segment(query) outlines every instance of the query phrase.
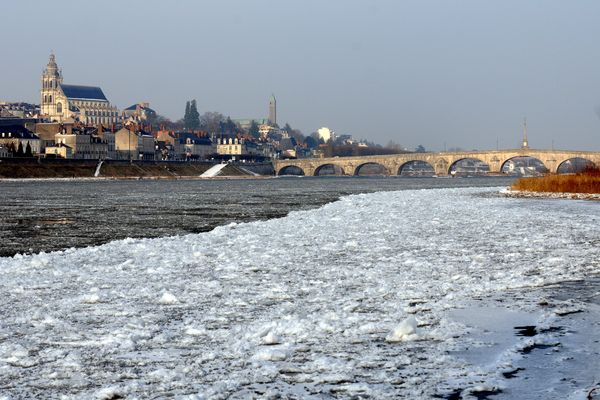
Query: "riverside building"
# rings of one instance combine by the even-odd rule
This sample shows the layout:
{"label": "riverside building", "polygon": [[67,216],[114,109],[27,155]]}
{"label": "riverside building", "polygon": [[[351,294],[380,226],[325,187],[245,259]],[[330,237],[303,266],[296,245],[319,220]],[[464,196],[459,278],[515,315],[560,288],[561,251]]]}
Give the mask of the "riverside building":
{"label": "riverside building", "polygon": [[24,153],[28,148],[28,155],[34,155],[40,153],[40,140],[37,136],[22,125],[7,125],[3,126],[0,126],[0,146],[7,148],[3,153],[8,153],[15,154],[19,147]]}

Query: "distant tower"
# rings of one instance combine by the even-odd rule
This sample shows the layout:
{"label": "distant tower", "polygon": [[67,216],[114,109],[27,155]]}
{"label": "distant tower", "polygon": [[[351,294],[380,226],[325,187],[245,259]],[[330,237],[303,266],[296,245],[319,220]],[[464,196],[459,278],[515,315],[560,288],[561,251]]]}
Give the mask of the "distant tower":
{"label": "distant tower", "polygon": [[523,127],[523,139],[521,148],[524,149],[529,149],[527,134],[527,122],[526,118],[524,118]]}
{"label": "distant tower", "polygon": [[269,102],[269,114],[268,121],[269,125],[276,125],[277,123],[276,101],[276,100],[274,96],[275,95],[271,95]]}
{"label": "distant tower", "polygon": [[60,92],[59,87],[62,83],[63,80],[61,71],[59,70],[55,60],[55,55],[51,52],[46,68],[43,72],[42,78],[41,101],[41,113],[46,115],[53,116],[63,113],[62,105],[61,103],[57,103],[56,94]]}

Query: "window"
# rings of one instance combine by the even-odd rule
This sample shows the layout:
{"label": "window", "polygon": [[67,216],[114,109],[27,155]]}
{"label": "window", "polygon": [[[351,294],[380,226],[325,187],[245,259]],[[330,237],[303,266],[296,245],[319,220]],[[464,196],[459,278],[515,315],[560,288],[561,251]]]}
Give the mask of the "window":
{"label": "window", "polygon": [[57,104],[57,113],[62,113],[62,105],[59,101]]}

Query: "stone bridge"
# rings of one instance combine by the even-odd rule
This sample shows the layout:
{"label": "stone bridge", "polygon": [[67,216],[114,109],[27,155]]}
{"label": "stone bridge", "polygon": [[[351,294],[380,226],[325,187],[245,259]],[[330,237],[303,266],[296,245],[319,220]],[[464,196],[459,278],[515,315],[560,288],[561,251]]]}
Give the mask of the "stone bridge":
{"label": "stone bridge", "polygon": [[588,160],[596,166],[600,168],[600,152],[522,149],[514,150],[475,151],[467,152],[441,152],[409,153],[389,155],[299,159],[273,160],[275,174],[280,175],[288,171],[292,167],[300,168],[305,176],[316,176],[322,167],[329,166],[339,167],[344,175],[358,175],[361,168],[368,164],[378,164],[384,168],[386,175],[400,175],[404,166],[414,161],[420,161],[428,163],[433,169],[437,175],[448,175],[452,167],[459,161],[467,159],[476,159],[488,165],[490,173],[501,173],[504,164],[516,157],[532,157],[540,160],[550,172],[556,173],[562,163],[577,158]]}

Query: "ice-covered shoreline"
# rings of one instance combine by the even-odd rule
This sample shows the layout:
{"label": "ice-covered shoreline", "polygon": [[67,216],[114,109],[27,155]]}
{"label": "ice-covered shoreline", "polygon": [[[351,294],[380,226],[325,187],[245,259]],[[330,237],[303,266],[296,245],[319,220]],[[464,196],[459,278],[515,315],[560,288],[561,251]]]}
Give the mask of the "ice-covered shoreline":
{"label": "ice-covered shoreline", "polygon": [[[592,204],[569,202],[531,202],[494,196],[496,189],[473,188],[402,191],[348,196],[315,210],[292,212],[284,218],[223,226],[206,233],[156,239],[128,239],[94,247],[0,259],[5,297],[0,302],[4,322],[0,327],[0,373],[6,392],[16,398],[27,398],[41,392],[77,398],[108,397],[107,392],[133,398],[159,394],[195,398],[217,398],[279,395],[304,397],[351,396],[426,398],[459,390],[464,394],[506,387],[502,375],[516,351],[498,353],[505,360],[482,368],[454,354],[467,344],[480,345],[469,338],[473,329],[449,313],[477,299],[500,296],[507,311],[530,312],[538,306],[530,294],[550,284],[589,277],[598,271],[600,211]],[[550,322],[551,313],[541,318]]]}
{"label": "ice-covered shoreline", "polygon": [[501,191],[502,194],[507,197],[520,198],[530,198],[553,199],[564,199],[587,200],[591,200],[600,201],[600,194],[584,193],[551,192],[541,192],[525,191],[515,190],[508,188]]}

